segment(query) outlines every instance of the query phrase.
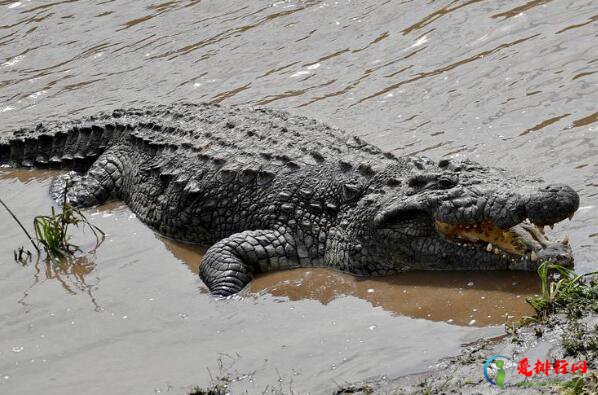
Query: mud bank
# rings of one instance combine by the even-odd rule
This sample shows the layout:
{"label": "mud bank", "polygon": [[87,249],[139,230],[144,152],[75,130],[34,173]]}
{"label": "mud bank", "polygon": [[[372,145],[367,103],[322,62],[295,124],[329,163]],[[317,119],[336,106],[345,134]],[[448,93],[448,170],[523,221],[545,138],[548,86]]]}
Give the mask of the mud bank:
{"label": "mud bank", "polygon": [[[377,377],[342,387],[335,394],[516,394],[598,394],[598,300],[598,296],[595,291],[580,303],[561,308],[544,320],[515,328],[501,336],[479,340],[464,346],[460,355],[442,360],[427,371],[395,378]],[[582,361],[587,361],[587,374],[570,374],[571,366],[567,367],[568,374],[555,374],[553,365],[546,374],[541,372],[538,376],[534,373],[528,378],[519,372],[519,363],[526,357],[531,366],[525,370],[533,372],[535,361],[549,361],[564,360],[570,364]],[[505,378],[503,389],[486,381],[483,374],[485,362],[493,356],[505,356]],[[488,374],[492,380],[496,381],[496,369],[489,368]]]}

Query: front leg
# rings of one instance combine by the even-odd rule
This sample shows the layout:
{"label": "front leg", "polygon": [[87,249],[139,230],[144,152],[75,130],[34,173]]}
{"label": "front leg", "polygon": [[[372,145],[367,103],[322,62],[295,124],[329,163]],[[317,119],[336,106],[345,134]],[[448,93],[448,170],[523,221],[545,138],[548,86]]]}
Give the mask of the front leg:
{"label": "front leg", "polygon": [[108,199],[118,193],[122,184],[122,171],[123,167],[121,159],[117,156],[115,148],[108,150],[99,157],[92,165],[85,175],[80,175],[74,172],[70,172],[54,179],[50,187],[50,194],[53,199],[58,202],[62,202],[66,190],[66,198],[69,203],[76,207],[90,207],[104,203]]}
{"label": "front leg", "polygon": [[234,234],[220,241],[209,248],[204,257],[200,269],[200,276],[213,295],[228,296],[241,291],[252,279],[255,274],[275,270],[296,267],[298,262],[294,238],[283,230],[262,230],[246,231]]}

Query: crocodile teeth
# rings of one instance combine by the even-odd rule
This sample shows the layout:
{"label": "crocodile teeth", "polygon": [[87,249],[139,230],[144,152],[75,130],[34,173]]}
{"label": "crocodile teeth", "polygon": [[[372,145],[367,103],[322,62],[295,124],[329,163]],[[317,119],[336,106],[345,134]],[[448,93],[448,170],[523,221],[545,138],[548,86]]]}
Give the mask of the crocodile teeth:
{"label": "crocodile teeth", "polygon": [[565,236],[562,241],[562,244],[569,245],[570,241],[569,235],[565,235]]}
{"label": "crocodile teeth", "polygon": [[530,255],[530,259],[532,262],[536,262],[538,259],[538,257],[535,251],[532,251]]}
{"label": "crocodile teeth", "polygon": [[497,248],[494,249],[494,254],[498,255],[499,253],[500,255],[500,250]]}
{"label": "crocodile teeth", "polygon": [[574,214],[570,214],[572,215],[567,218],[571,221],[573,218]]}
{"label": "crocodile teeth", "polygon": [[487,253],[488,252],[492,252],[493,248],[493,245],[490,243],[489,242],[486,248]]}

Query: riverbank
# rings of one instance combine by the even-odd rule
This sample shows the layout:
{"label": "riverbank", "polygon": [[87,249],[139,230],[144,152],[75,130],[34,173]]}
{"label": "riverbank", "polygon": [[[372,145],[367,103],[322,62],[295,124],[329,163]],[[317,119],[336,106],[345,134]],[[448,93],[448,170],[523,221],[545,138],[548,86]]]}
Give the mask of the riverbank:
{"label": "riverbank", "polygon": [[[504,335],[464,345],[462,352],[459,356],[445,359],[426,372],[394,378],[376,378],[342,387],[334,394],[495,394],[598,394],[598,277],[595,275],[580,282],[574,289],[561,282],[563,288],[557,289],[558,280],[546,284],[552,297],[534,316],[509,328]],[[504,388],[500,388],[488,382],[483,374],[484,363],[493,356],[506,356]],[[545,372],[535,373],[536,361],[540,361],[539,370],[546,369],[546,360],[550,364]],[[490,369],[488,373],[491,379],[496,381],[496,369]],[[568,362],[565,368],[555,366],[556,360]],[[531,373],[529,378],[519,371],[520,367]],[[526,359],[530,365],[526,367],[520,362]],[[539,296],[532,304],[543,297]],[[570,370],[577,370],[574,375]],[[562,374],[564,368],[568,373]]]}
{"label": "riverbank", "polygon": [[[464,345],[460,355],[440,360],[427,371],[393,378],[381,376],[354,383],[341,385],[331,393],[335,395],[354,394],[406,394],[588,394],[598,394],[598,297],[598,278],[596,274],[581,277],[566,269],[552,267],[551,270],[557,273],[548,274],[549,265],[545,264],[539,272],[542,282],[542,294],[527,299],[536,312],[534,316],[525,318],[512,325],[506,327],[506,333],[495,337],[482,339]],[[190,395],[223,395],[236,393],[228,387],[237,380],[222,370],[213,379],[209,387],[194,387]],[[501,356],[495,360],[504,359],[505,383],[502,388],[490,383],[484,376],[484,365],[493,356]],[[276,385],[268,386],[263,393],[284,394],[296,394],[291,385],[285,387],[281,381]],[[497,369],[489,362],[488,377],[496,383]],[[529,378],[519,371],[520,367],[529,373]]]}

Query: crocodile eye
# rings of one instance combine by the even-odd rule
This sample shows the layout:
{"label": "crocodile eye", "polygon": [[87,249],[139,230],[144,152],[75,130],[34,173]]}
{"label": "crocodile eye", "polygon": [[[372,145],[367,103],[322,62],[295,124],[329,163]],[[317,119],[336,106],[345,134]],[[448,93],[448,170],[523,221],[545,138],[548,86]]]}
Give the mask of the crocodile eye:
{"label": "crocodile eye", "polygon": [[443,177],[438,180],[438,187],[440,187],[442,189],[449,189],[455,186],[457,182],[455,180],[448,178]]}

